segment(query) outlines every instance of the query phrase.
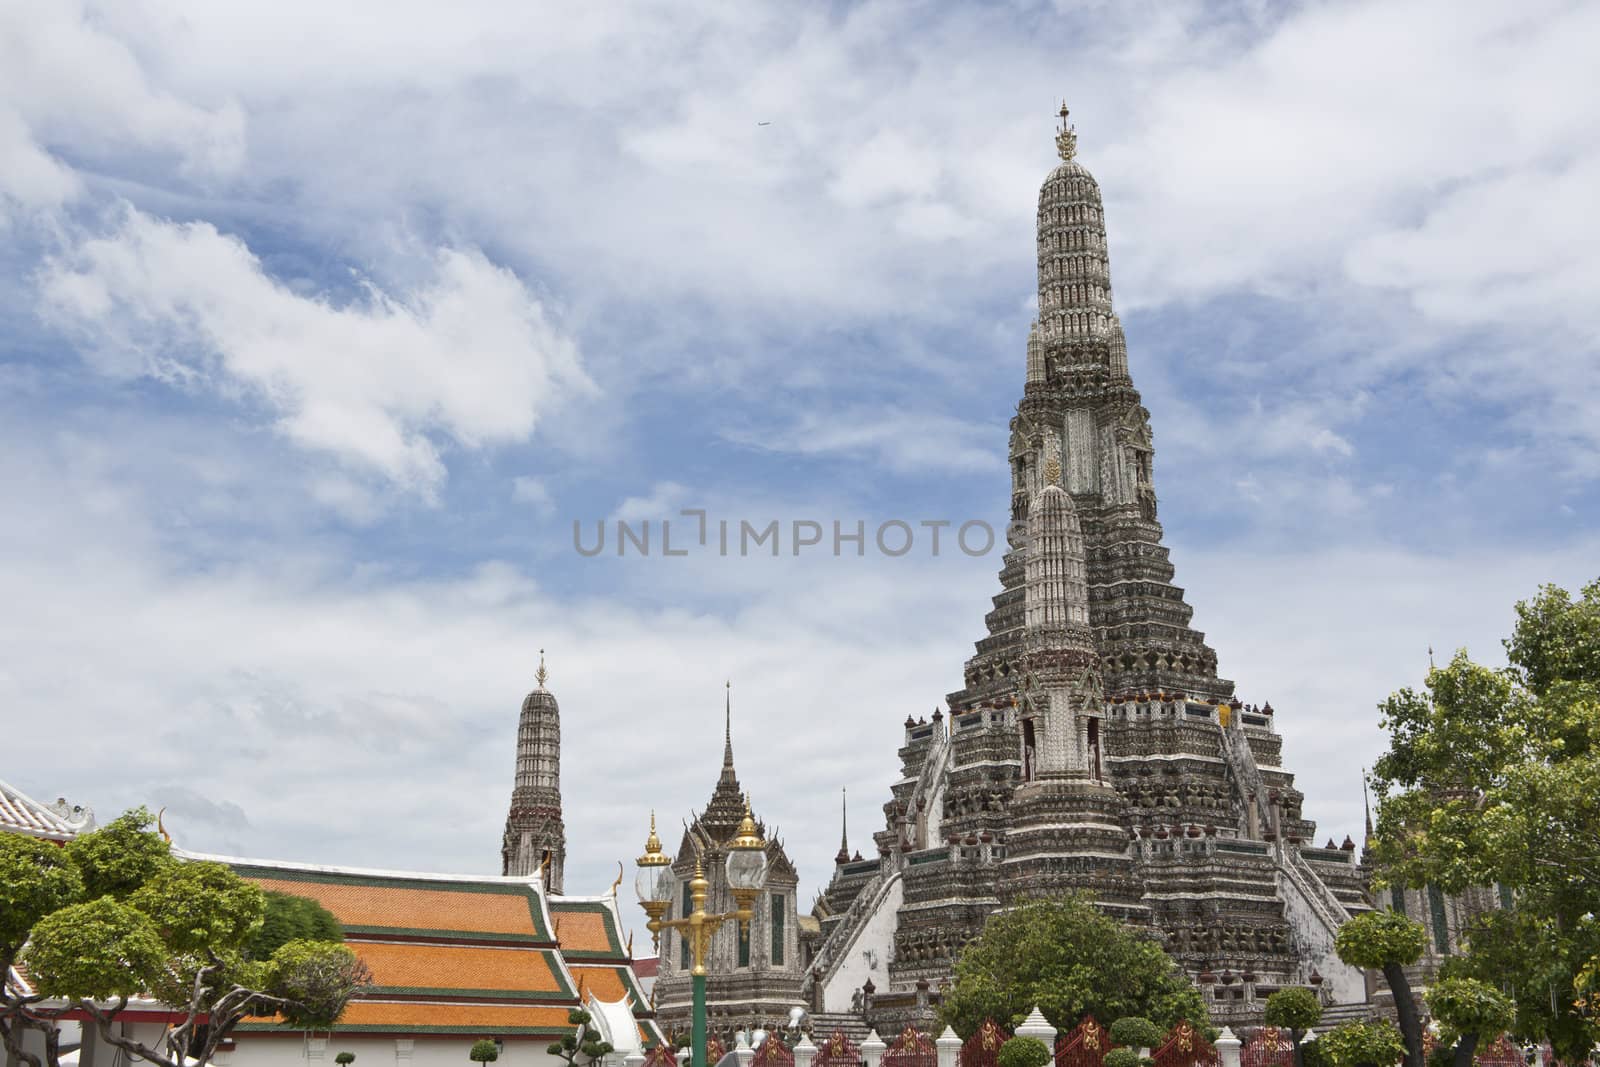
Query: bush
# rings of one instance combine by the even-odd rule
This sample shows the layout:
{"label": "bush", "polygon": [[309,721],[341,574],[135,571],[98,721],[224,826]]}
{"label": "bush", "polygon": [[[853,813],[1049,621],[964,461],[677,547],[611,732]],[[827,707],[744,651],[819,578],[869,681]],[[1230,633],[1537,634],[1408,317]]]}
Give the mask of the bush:
{"label": "bush", "polygon": [[341,1051],[335,1057],[335,1063],[344,1067],[349,1064],[354,1062],[356,1058],[355,1054],[348,1051]]}
{"label": "bush", "polygon": [[1041,1041],[1034,1037],[1011,1037],[1002,1046],[998,1055],[998,1067],[1045,1067],[1054,1058],[1051,1050]]}
{"label": "bush", "polygon": [[1266,998],[1265,1021],[1268,1025],[1287,1030],[1297,1038],[1307,1030],[1317,1025],[1321,1018],[1322,1008],[1319,1000],[1314,992],[1304,987],[1292,987],[1279,990]]}
{"label": "bush", "polygon": [[1136,1048],[1122,1046],[1113,1049],[1105,1055],[1103,1067],[1140,1067],[1141,1061]]}
{"label": "bush", "polygon": [[1405,1044],[1397,1027],[1386,1019],[1373,1023],[1351,1022],[1337,1027],[1320,1037],[1317,1042],[1331,1067],[1391,1067],[1405,1056]]}
{"label": "bush", "polygon": [[475,1062],[482,1063],[493,1062],[498,1059],[499,1050],[494,1041],[487,1039],[475,1041],[469,1051],[469,1059]]}
{"label": "bush", "polygon": [[1139,1016],[1129,1016],[1117,1020],[1110,1026],[1110,1037],[1115,1044],[1136,1049],[1143,1048],[1153,1049],[1161,1045],[1165,1037],[1165,1031],[1150,1019]]}

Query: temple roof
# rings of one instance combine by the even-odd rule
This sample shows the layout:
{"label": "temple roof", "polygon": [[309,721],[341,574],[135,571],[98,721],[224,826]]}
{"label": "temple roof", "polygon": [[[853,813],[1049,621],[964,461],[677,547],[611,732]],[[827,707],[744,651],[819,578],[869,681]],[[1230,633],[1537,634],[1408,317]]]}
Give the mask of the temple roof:
{"label": "temple roof", "polygon": [[55,806],[43,805],[0,780],[0,830],[51,840],[64,841],[93,827],[93,813],[89,809],[75,806],[69,808],[64,800],[59,800]]}

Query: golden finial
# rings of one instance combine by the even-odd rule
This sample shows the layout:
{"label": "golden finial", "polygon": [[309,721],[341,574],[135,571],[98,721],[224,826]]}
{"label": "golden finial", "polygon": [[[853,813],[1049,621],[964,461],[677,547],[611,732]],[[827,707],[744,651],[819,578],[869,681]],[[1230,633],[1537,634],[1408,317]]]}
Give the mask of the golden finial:
{"label": "golden finial", "polygon": [[1060,121],[1055,139],[1056,144],[1060,158],[1064,161],[1071,161],[1075,156],[1077,141],[1075,129],[1068,121],[1069,110],[1064,99],[1059,112]]}
{"label": "golden finial", "polygon": [[624,874],[624,864],[619,860],[619,873],[617,878],[612,884],[610,892],[615,901],[617,894],[618,888],[623,880]]}
{"label": "golden finial", "polygon": [[744,795],[744,814],[734,839],[729,846],[738,849],[759,849],[765,847],[765,843],[759,835],[757,826],[754,821],[748,793]]}
{"label": "golden finial", "polygon": [[165,830],[163,820],[165,805],[158,812],[157,823],[158,831],[163,840],[168,844],[172,844],[172,836]]}
{"label": "golden finial", "polygon": [[540,663],[535,675],[537,684],[540,689],[544,689],[548,677],[548,673],[545,664],[545,650],[540,648]]}
{"label": "golden finial", "polygon": [[664,854],[661,841],[657,832],[655,814],[652,810],[650,818],[650,832],[646,843],[644,855],[640,856],[637,861],[638,865],[646,867],[663,866],[670,863],[670,859]]}

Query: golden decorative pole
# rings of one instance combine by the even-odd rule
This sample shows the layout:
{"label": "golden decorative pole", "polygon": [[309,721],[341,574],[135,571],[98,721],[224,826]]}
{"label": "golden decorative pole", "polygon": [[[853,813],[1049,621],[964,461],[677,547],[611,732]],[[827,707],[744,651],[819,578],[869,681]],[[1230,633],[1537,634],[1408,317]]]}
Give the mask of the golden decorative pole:
{"label": "golden decorative pole", "polygon": [[662,929],[678,930],[684,938],[691,952],[692,1018],[692,1067],[706,1067],[706,960],[714,932],[726,921],[735,920],[742,931],[747,930],[753,914],[753,905],[764,884],[767,865],[766,844],[756,828],[747,796],[744,816],[728,848],[726,869],[737,910],[721,913],[708,913],[705,908],[710,883],[705,875],[702,859],[698,855],[689,884],[691,912],[675,920],[663,918],[671,905],[673,892],[672,858],[664,853],[656,829],[653,811],[644,854],[639,857],[636,887],[657,952],[660,946],[659,934]]}

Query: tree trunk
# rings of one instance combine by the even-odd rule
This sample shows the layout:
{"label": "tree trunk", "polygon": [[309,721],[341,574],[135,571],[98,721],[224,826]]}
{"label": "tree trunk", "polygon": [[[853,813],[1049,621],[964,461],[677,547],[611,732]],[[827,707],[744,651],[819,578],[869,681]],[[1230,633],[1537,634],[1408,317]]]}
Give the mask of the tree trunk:
{"label": "tree trunk", "polygon": [[1303,1034],[1300,1030],[1292,1028],[1290,1030],[1291,1040],[1293,1044],[1293,1057],[1294,1067],[1305,1067],[1301,1042]]}
{"label": "tree trunk", "polygon": [[1474,1033],[1467,1033],[1460,1036],[1455,1048],[1453,1059],[1453,1067],[1472,1067],[1474,1054],[1478,1041],[1478,1035]]}
{"label": "tree trunk", "polygon": [[1394,998],[1399,1025],[1406,1048],[1406,1067],[1425,1067],[1421,1024],[1403,966],[1397,963],[1389,963],[1384,966],[1383,971]]}

